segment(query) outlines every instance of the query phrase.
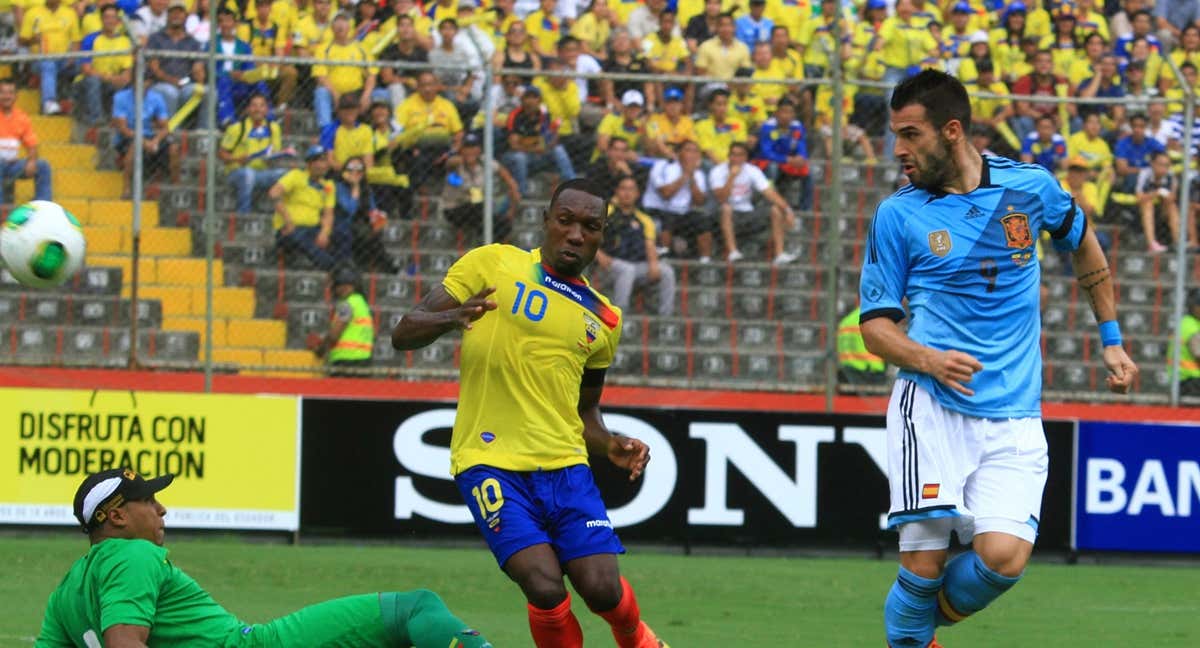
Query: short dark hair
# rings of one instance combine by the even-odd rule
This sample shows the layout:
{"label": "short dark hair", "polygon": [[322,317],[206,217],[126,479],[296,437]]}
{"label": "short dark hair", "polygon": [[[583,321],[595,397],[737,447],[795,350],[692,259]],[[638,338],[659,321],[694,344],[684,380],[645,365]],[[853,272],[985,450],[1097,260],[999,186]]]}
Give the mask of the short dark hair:
{"label": "short dark hair", "polygon": [[719,22],[723,19],[727,18],[731,21],[735,20],[732,12],[721,12],[717,17],[717,22]]}
{"label": "short dark hair", "polygon": [[904,80],[895,87],[890,104],[893,113],[913,103],[925,108],[927,120],[939,130],[951,120],[959,120],[964,132],[968,132],[971,124],[970,102],[965,88],[958,79],[941,71],[930,69],[926,69],[921,72]]}
{"label": "short dark hair", "polygon": [[611,148],[615,144],[619,143],[623,143],[627,145],[629,144],[628,140],[622,137],[613,137],[609,140],[607,148]]}
{"label": "short dark hair", "polygon": [[1144,15],[1145,17],[1153,22],[1153,13],[1149,10],[1145,9],[1141,9],[1132,14],[1134,15],[1130,17],[1130,21]]}
{"label": "short dark hair", "polygon": [[717,97],[722,96],[728,98],[732,95],[729,90],[725,88],[717,88],[710,93],[706,101],[706,105],[711,105],[712,103]]}
{"label": "short dark hair", "polygon": [[456,19],[452,18],[446,18],[438,22],[438,27],[439,29],[444,26],[448,24],[452,25],[456,30],[458,27],[458,23]]}
{"label": "short dark hair", "polygon": [[557,47],[561,48],[568,45],[574,44],[578,45],[582,42],[576,36],[567,35],[559,39],[557,43]]}
{"label": "short dark hair", "polygon": [[1170,161],[1170,157],[1168,153],[1160,150],[1161,151],[1156,151],[1151,154],[1150,159],[1152,161],[1159,159],[1161,157],[1166,158]]}
{"label": "short dark hair", "polygon": [[632,175],[626,174],[622,174],[617,178],[613,184],[614,189],[618,187],[627,180],[633,181],[636,187],[638,186],[637,179]]}
{"label": "short dark hair", "polygon": [[112,10],[118,12],[119,8],[115,3],[110,2],[100,5],[98,12],[102,15],[107,11]]}
{"label": "short dark hair", "polygon": [[603,203],[601,213],[603,215],[607,214],[608,206],[608,193],[605,189],[595,182],[587,178],[580,177],[564,181],[558,184],[552,194],[549,207],[551,210],[557,202],[560,196],[564,191],[571,190],[577,190],[600,199]]}
{"label": "short dark hair", "polygon": [[16,86],[16,82],[13,78],[9,77],[2,77],[0,80],[0,85]]}
{"label": "short dark hair", "polygon": [[1136,112],[1128,116],[1128,120],[1132,126],[1132,121],[1139,120],[1144,123],[1148,123],[1148,119],[1147,115],[1141,112]]}
{"label": "short dark hair", "polygon": [[749,146],[744,142],[735,141],[730,144],[729,148],[729,152],[731,155],[734,149],[739,148],[743,150],[748,157],[751,152]]}
{"label": "short dark hair", "polygon": [[217,11],[217,15],[218,19],[223,16],[230,16],[236,18],[237,16],[235,12],[226,5],[221,5]]}
{"label": "short dark hair", "polygon": [[1185,61],[1179,66],[1181,72],[1186,69],[1192,69],[1194,72],[1198,68],[1190,61]]}

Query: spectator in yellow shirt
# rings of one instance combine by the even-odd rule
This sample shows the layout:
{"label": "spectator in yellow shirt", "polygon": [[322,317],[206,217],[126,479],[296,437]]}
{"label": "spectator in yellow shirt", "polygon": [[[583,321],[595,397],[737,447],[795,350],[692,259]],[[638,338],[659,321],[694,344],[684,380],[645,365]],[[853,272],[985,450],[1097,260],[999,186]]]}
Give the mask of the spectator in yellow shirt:
{"label": "spectator in yellow shirt", "polygon": [[756,135],[761,124],[769,117],[765,102],[752,91],[752,85],[749,80],[753,77],[754,69],[748,67],[739,69],[735,74],[735,82],[731,83],[730,112],[741,119],[748,129],[748,144],[753,148],[756,144]]}
{"label": "spectator in yellow shirt", "polygon": [[[831,64],[831,57],[834,47],[841,47],[842,60],[847,60],[851,52],[851,36],[854,32],[853,26],[844,18],[839,18],[840,4],[837,0],[821,0],[820,16],[809,20],[806,37],[801,41],[804,49],[802,53],[805,67],[805,76],[811,78],[823,77]],[[835,42],[833,33],[834,20],[841,20],[841,39]]]}
{"label": "spectator in yellow shirt", "polygon": [[306,168],[288,170],[269,191],[269,196],[276,203],[274,221],[277,247],[286,253],[301,253],[322,270],[331,270],[336,263],[349,258],[349,243],[333,230],[334,209],[336,201],[334,183],[324,177],[328,172],[327,152],[319,144],[309,148],[305,156]]}
{"label": "spectator in yellow shirt", "polygon": [[284,174],[287,170],[269,167],[269,160],[272,156],[283,152],[280,124],[268,119],[269,104],[265,95],[255,94],[248,102],[244,119],[227,127],[223,135],[217,155],[225,164],[226,181],[237,193],[237,211],[241,214],[249,213],[252,208],[254,193],[272,187]]}
{"label": "spectator in yellow shirt", "polygon": [[718,18],[716,36],[700,44],[695,54],[695,64],[697,75],[731,79],[738,68],[751,66],[750,52],[746,45],[735,38],[735,24],[732,15],[725,13]]}
{"label": "spectator in yellow shirt", "polygon": [[1098,187],[1095,183],[1089,180],[1089,166],[1087,161],[1080,157],[1070,157],[1065,178],[1060,181],[1063,189],[1070,193],[1076,204],[1090,221],[1094,221],[1103,211]]}
{"label": "spectator in yellow shirt", "polygon": [[555,56],[559,38],[564,35],[561,22],[555,12],[557,0],[540,0],[540,9],[526,16],[525,21],[526,29],[531,38],[531,47],[538,56],[543,58]]}
{"label": "spectator in yellow shirt", "polygon": [[[258,57],[279,56],[287,55],[289,48],[289,34],[286,25],[280,23],[273,14],[275,5],[272,0],[254,0],[254,15],[238,27],[238,39],[248,43],[253,54]],[[272,88],[278,108],[282,113],[295,94],[298,76],[298,69],[292,64],[263,64],[256,67],[260,71],[260,78]]]}
{"label": "spectator in yellow shirt", "polygon": [[326,149],[329,165],[335,174],[340,174],[346,161],[352,158],[362,159],[368,168],[374,167],[374,139],[371,127],[359,121],[360,107],[357,97],[350,95],[343,95],[339,100],[337,108],[337,121],[329,124],[320,132],[319,144]]}
{"label": "spectator in yellow shirt", "polygon": [[[332,108],[344,95],[355,93],[362,109],[369,106],[375,86],[378,67],[332,65],[324,63],[312,66],[312,75],[318,84],[313,93],[313,102],[318,128],[323,128],[333,121]],[[367,63],[375,59],[365,50],[362,45],[351,38],[351,22],[348,15],[340,12],[332,21],[333,42],[318,48],[317,58],[322,61]]]}
{"label": "spectator in yellow shirt", "polygon": [[[757,43],[752,55],[753,67],[752,78],[756,79],[779,80],[787,80],[791,78],[772,56],[770,42]],[[772,109],[787,93],[790,86],[774,83],[755,83],[752,89],[752,93],[761,99],[768,109]]]}
{"label": "spectator in yellow shirt", "polygon": [[122,32],[119,11],[114,4],[107,4],[100,11],[102,30],[85,38],[84,49],[93,53],[92,57],[79,59],[81,77],[79,82],[78,95],[84,123],[94,128],[105,121],[104,106],[111,103],[112,95],[132,81],[132,55],[108,55],[107,52],[132,49],[131,39]]}
{"label": "spectator in yellow shirt", "polygon": [[645,134],[645,123],[642,118],[645,102],[642,93],[636,90],[627,90],[621,97],[622,107],[620,113],[610,113],[603,118],[597,128],[596,135],[596,145],[592,160],[598,159],[601,151],[607,151],[609,140],[615,137],[620,137],[629,143],[631,162],[636,161],[642,138]]}
{"label": "spectator in yellow shirt", "polygon": [[[578,90],[570,76],[557,76],[537,77],[533,84],[541,92],[543,104],[546,108],[560,140],[570,151],[572,142],[567,139],[578,133],[578,122],[582,106]],[[548,59],[550,71],[563,71],[565,67],[561,59]]]}
{"label": "spectator in yellow shirt", "polygon": [[614,15],[608,4],[608,0],[593,0],[589,9],[582,14],[571,26],[570,34],[580,40],[583,52],[594,57],[600,61],[604,61],[607,55],[607,45],[610,34],[613,27]]}
{"label": "spectator in yellow shirt", "polygon": [[664,91],[662,112],[651,116],[646,122],[645,144],[644,148],[647,156],[672,159],[678,146],[685,141],[692,141],[696,139],[695,124],[690,116],[685,114],[684,107],[685,92],[678,87],[670,86]]}
{"label": "spectator in yellow shirt", "polygon": [[[32,7],[23,13],[20,29],[20,42],[40,54],[63,54],[77,49],[80,38],[78,16],[73,8],[63,4],[61,0],[45,0],[45,5]],[[57,87],[60,76],[74,76],[76,69],[75,61],[68,59],[41,59],[36,64],[40,76],[42,109],[43,114],[52,115],[60,113],[61,109],[57,101]]]}
{"label": "spectator in yellow shirt", "polygon": [[460,114],[454,104],[440,95],[441,85],[433,71],[426,70],[419,73],[417,80],[417,92],[408,96],[395,110],[395,118],[402,130],[401,145],[407,148],[406,166],[414,188],[421,186],[427,179],[439,180],[449,151],[459,149],[464,132]]}
{"label": "spectator in yellow shirt", "polygon": [[[692,58],[685,42],[678,34],[676,23],[676,14],[673,10],[665,9],[658,16],[659,30],[642,38],[642,51],[651,72],[673,75],[691,75],[693,68]],[[648,98],[647,110],[653,113],[655,106],[662,104],[663,83],[653,83],[651,89],[651,94]]]}
{"label": "spectator in yellow shirt", "polygon": [[332,7],[331,0],[313,0],[311,13],[298,19],[295,24],[292,36],[292,54],[299,57],[314,56],[322,45],[326,45],[333,40],[331,25],[332,21]]}
{"label": "spectator in yellow shirt", "polygon": [[729,114],[730,92],[724,88],[711,91],[708,100],[708,116],[696,123],[695,129],[697,141],[707,161],[713,165],[722,163],[727,159],[730,145],[735,142],[746,143],[748,136],[748,131],[744,122],[738,117]]}

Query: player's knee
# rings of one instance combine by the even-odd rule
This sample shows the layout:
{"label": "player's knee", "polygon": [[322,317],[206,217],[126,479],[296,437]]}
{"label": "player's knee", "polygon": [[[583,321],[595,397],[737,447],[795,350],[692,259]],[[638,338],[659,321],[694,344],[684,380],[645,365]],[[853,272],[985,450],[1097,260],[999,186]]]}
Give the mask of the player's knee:
{"label": "player's knee", "polygon": [[1022,576],[1027,563],[1028,557],[1020,552],[999,552],[1001,553],[980,554],[980,558],[988,569],[1007,578],[1018,578]]}
{"label": "player's knee", "polygon": [[616,608],[620,602],[623,590],[619,577],[615,572],[611,574],[595,572],[577,582],[572,581],[578,592],[584,599],[590,610],[597,612],[603,612]]}
{"label": "player's knee", "polygon": [[535,607],[542,609],[552,609],[559,605],[567,596],[567,591],[561,577],[557,579],[551,577],[547,574],[540,572],[534,572],[523,576],[517,581],[529,603]]}

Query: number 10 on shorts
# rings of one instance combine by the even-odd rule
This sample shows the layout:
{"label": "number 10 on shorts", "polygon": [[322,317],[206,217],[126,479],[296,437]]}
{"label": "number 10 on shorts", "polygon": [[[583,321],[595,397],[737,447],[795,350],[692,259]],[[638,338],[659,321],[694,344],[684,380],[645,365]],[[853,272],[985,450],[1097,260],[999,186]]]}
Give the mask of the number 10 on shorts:
{"label": "number 10 on shorts", "polygon": [[486,520],[489,528],[493,531],[498,532],[500,523],[499,512],[505,503],[499,481],[494,478],[488,478],[472,489],[472,494],[476,502],[482,518]]}

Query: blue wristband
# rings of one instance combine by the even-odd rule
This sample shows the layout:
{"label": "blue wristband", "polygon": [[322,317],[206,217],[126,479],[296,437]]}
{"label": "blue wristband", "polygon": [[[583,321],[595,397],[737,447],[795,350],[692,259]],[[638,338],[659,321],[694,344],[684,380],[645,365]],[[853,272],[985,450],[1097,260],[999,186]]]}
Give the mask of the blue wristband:
{"label": "blue wristband", "polygon": [[1102,343],[1104,347],[1113,346],[1118,346],[1122,345],[1122,338],[1119,323],[1115,320],[1109,320],[1099,324],[1099,331]]}

